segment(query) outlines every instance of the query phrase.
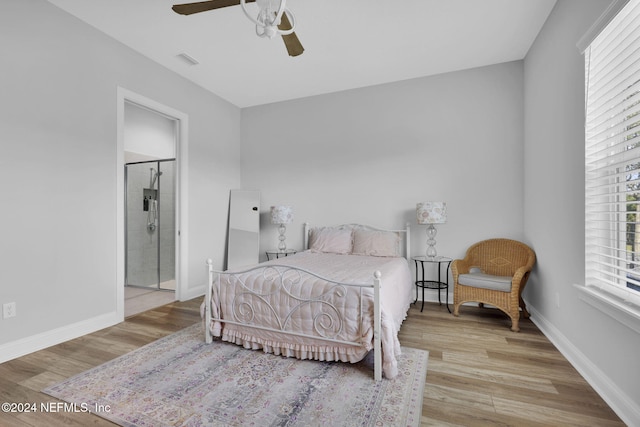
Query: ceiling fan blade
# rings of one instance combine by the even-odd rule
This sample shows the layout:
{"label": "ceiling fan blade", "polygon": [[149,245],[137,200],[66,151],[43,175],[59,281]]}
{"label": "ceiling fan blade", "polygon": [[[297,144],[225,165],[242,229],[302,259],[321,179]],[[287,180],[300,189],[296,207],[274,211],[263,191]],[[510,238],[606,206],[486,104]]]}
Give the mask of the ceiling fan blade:
{"label": "ceiling fan blade", "polygon": [[[241,4],[240,3],[240,0],[211,0],[209,1],[205,1],[193,3],[182,4],[174,5],[172,8],[173,11],[179,14],[188,15],[202,12]],[[248,3],[254,2],[257,0],[244,0]]]}
{"label": "ceiling fan blade", "polygon": [[[293,57],[301,55],[305,51],[299,40],[295,32],[287,35],[282,35],[283,40],[289,55]],[[278,26],[279,30],[284,31],[290,30],[292,27],[286,13],[282,13],[281,22]]]}

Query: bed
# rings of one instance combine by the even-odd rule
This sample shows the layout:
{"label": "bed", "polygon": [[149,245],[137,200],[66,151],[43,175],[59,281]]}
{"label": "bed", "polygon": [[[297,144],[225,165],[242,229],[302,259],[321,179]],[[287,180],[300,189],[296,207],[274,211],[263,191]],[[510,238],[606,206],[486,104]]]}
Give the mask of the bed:
{"label": "bed", "polygon": [[329,227],[314,227],[304,224],[304,251],[249,267],[216,272],[208,259],[209,284],[202,308],[206,341],[211,342],[214,337],[252,349],[285,356],[306,359],[355,363],[363,359],[370,351],[374,350],[374,377],[376,381],[397,376],[397,356],[401,353],[397,334],[412,302],[413,283],[407,260],[409,256],[409,224],[402,230],[384,230],[368,226],[352,224]]}

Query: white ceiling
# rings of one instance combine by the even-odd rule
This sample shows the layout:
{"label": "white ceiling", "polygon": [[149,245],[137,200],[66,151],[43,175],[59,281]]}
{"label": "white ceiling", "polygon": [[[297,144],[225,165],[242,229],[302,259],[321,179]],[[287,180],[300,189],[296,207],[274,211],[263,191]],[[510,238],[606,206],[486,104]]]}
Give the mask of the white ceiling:
{"label": "white ceiling", "polygon": [[[296,33],[306,50],[300,57],[289,57],[280,36],[271,40],[257,37],[253,25],[244,15],[239,5],[188,16],[178,15],[171,10],[171,5],[190,1],[172,0],[48,0],[54,4],[139,52],[239,107],[245,107],[425,76],[523,59],[557,0],[289,0],[287,4],[297,20]],[[190,65],[179,57],[179,53],[186,53],[199,61],[199,65]]]}

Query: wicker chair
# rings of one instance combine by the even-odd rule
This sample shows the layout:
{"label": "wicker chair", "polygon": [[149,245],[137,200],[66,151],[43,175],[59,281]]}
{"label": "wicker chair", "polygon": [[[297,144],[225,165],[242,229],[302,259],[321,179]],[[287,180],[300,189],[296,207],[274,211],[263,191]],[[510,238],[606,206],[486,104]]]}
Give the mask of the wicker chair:
{"label": "wicker chair", "polygon": [[480,308],[485,303],[496,307],[508,315],[512,321],[511,331],[519,332],[520,306],[525,318],[530,317],[521,296],[536,258],[534,251],[526,245],[520,242],[508,239],[498,238],[479,242],[471,246],[467,251],[464,259],[453,260],[452,271],[454,283],[454,315],[458,317],[460,305],[466,302],[479,302]]}

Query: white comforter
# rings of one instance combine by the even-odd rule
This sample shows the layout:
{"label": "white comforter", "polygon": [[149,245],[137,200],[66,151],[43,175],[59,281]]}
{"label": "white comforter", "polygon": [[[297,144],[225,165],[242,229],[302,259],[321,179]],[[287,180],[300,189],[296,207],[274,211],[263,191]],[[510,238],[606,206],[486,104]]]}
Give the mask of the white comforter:
{"label": "white comforter", "polygon": [[[242,275],[242,284],[233,278],[229,285],[229,276],[222,275],[220,290],[214,290],[212,314],[221,318],[266,326],[269,330],[256,329],[249,326],[212,321],[211,329],[214,335],[248,348],[262,349],[266,352],[305,359],[358,362],[373,348],[373,290],[368,288],[336,287],[329,283],[309,275],[298,276],[292,272],[285,273],[283,282],[291,295],[276,291],[281,280],[264,280],[264,276],[273,277],[285,271],[287,266],[303,269],[341,283],[372,283],[374,271],[379,270],[382,274],[381,298],[383,371],[387,379],[397,376],[397,356],[401,353],[397,334],[412,301],[412,279],[406,259],[399,258],[305,252],[261,264],[263,268]],[[315,338],[287,335],[282,330],[314,336],[318,335],[359,344],[354,345],[332,342]],[[341,313],[342,321],[335,321],[334,308]],[[258,292],[259,296],[248,296],[247,287]],[[316,316],[319,307],[323,314]]]}

